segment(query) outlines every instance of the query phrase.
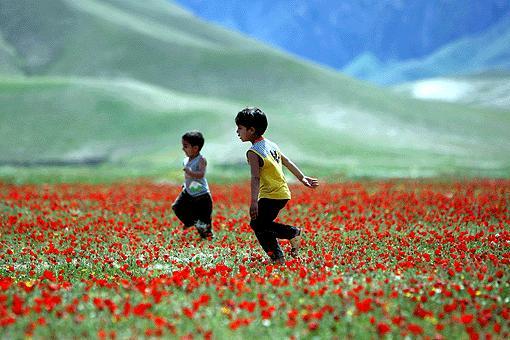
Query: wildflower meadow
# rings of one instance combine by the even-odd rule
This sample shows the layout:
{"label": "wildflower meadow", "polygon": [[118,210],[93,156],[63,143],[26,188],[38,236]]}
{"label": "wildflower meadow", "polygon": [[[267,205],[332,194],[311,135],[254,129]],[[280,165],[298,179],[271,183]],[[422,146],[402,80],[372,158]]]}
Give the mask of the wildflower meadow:
{"label": "wildflower meadow", "polygon": [[[19,185],[0,183],[0,338],[137,338],[141,337],[233,339],[260,337],[280,339],[347,338],[501,339],[510,337],[510,180],[470,180],[459,182],[431,180],[387,180],[321,184],[316,190],[292,185],[293,198],[279,216],[280,221],[305,228],[299,258],[286,257],[285,265],[272,265],[262,251],[249,225],[249,183],[212,185],[214,240],[202,240],[193,228],[183,230],[170,206],[181,189],[178,185],[148,183]],[[290,246],[287,240],[281,240],[282,248],[288,254]]]}

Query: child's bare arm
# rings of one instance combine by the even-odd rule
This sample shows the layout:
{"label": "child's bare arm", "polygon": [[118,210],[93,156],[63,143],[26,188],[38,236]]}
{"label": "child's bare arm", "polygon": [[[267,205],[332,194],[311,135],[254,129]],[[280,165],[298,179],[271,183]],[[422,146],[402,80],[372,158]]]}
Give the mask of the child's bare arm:
{"label": "child's bare arm", "polygon": [[199,163],[199,170],[197,171],[192,171],[189,167],[185,167],[183,170],[187,173],[186,174],[193,178],[195,178],[199,179],[204,177],[205,175],[207,164],[207,162],[205,158],[202,158]]}
{"label": "child's bare arm", "polygon": [[282,164],[300,181],[306,186],[311,188],[315,188],[319,185],[318,180],[315,178],[309,177],[304,175],[302,171],[288,158],[283,154],[281,154],[282,160]]}
{"label": "child's bare arm", "polygon": [[258,201],[260,178],[259,156],[253,152],[247,152],[247,156],[250,167],[251,173],[251,194],[250,211],[250,215],[251,219],[256,219],[258,215]]}

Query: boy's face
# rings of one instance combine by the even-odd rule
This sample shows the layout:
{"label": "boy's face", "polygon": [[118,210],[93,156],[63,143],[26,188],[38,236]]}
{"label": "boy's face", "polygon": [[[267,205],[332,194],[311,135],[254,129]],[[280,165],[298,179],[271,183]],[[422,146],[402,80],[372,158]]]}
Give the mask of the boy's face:
{"label": "boy's face", "polygon": [[242,141],[244,142],[249,141],[253,141],[255,138],[255,129],[251,127],[249,128],[246,127],[242,125],[237,125],[237,131],[236,129],[237,134]]}
{"label": "boy's face", "polygon": [[187,141],[183,139],[182,140],[182,149],[187,157],[193,157],[199,154],[199,147],[197,146],[193,146]]}

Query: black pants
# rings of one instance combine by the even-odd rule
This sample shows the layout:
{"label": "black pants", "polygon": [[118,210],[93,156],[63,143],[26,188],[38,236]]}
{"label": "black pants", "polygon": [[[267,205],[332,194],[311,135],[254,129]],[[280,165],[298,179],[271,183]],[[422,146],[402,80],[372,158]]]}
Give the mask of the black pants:
{"label": "black pants", "polygon": [[199,220],[208,225],[210,230],[212,210],[212,199],[209,193],[195,197],[192,196],[183,190],[172,205],[172,208],[176,215],[186,228],[194,225]]}
{"label": "black pants", "polygon": [[273,199],[261,198],[258,202],[258,215],[256,219],[250,221],[250,225],[263,249],[273,260],[279,259],[285,257],[277,240],[278,239],[292,239],[300,234],[300,229],[296,227],[274,222],[280,210],[285,206],[288,201],[287,199],[279,200]]}

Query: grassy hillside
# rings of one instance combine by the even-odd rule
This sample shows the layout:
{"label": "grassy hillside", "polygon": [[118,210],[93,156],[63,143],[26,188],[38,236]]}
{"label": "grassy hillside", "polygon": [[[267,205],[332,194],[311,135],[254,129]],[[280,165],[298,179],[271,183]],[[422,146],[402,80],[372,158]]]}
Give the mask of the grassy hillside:
{"label": "grassy hillside", "polygon": [[434,100],[472,105],[483,107],[504,109],[510,110],[510,72],[502,72],[500,73],[485,73],[467,76],[435,78],[418,81],[404,84],[394,87],[395,91],[399,93],[404,93],[418,99],[430,100]]}
{"label": "grassy hillside", "polygon": [[16,61],[15,51],[7,44],[0,34],[0,74],[10,74],[12,75],[21,73],[19,72],[21,71],[17,68]]}
{"label": "grassy hillside", "polygon": [[[240,107],[259,105],[269,114],[270,125],[267,135],[279,143],[286,153],[307,169],[322,175],[375,176],[429,176],[441,174],[507,175],[510,171],[510,153],[510,113],[498,110],[484,110],[458,105],[420,101],[347,78],[335,72],[299,60],[241,36],[202,22],[177,7],[162,0],[135,1],[131,0],[51,0],[40,2],[5,0],[0,3],[0,30],[7,44],[15,50],[16,61],[24,76],[0,76],[0,127],[2,134],[0,176],[14,178],[32,175],[42,168],[49,173],[56,173],[51,164],[67,164],[81,167],[60,167],[57,174],[87,173],[85,164],[96,164],[91,172],[135,175],[146,174],[176,178],[181,175],[179,162],[183,155],[179,145],[181,132],[195,127],[205,132],[207,143],[204,151],[211,163],[210,175],[220,178],[246,176],[244,150],[248,147],[237,140],[233,118]],[[20,168],[19,165],[32,165],[38,168]]]}
{"label": "grassy hillside", "polygon": [[[132,81],[106,81],[94,79],[52,78],[30,78],[24,79],[14,78],[0,81],[0,97],[6,112],[9,112],[1,128],[5,148],[2,156],[3,160],[22,162],[26,160],[36,161],[101,157],[112,159],[124,149],[145,149],[168,135],[177,135],[184,129],[191,129],[199,122],[209,128],[205,132],[213,138],[221,135],[213,126],[218,120],[217,114],[222,111],[231,111],[238,107],[223,101],[177,93],[151,85]],[[19,131],[24,132],[20,141]],[[19,97],[24,99],[21,103]]]}

